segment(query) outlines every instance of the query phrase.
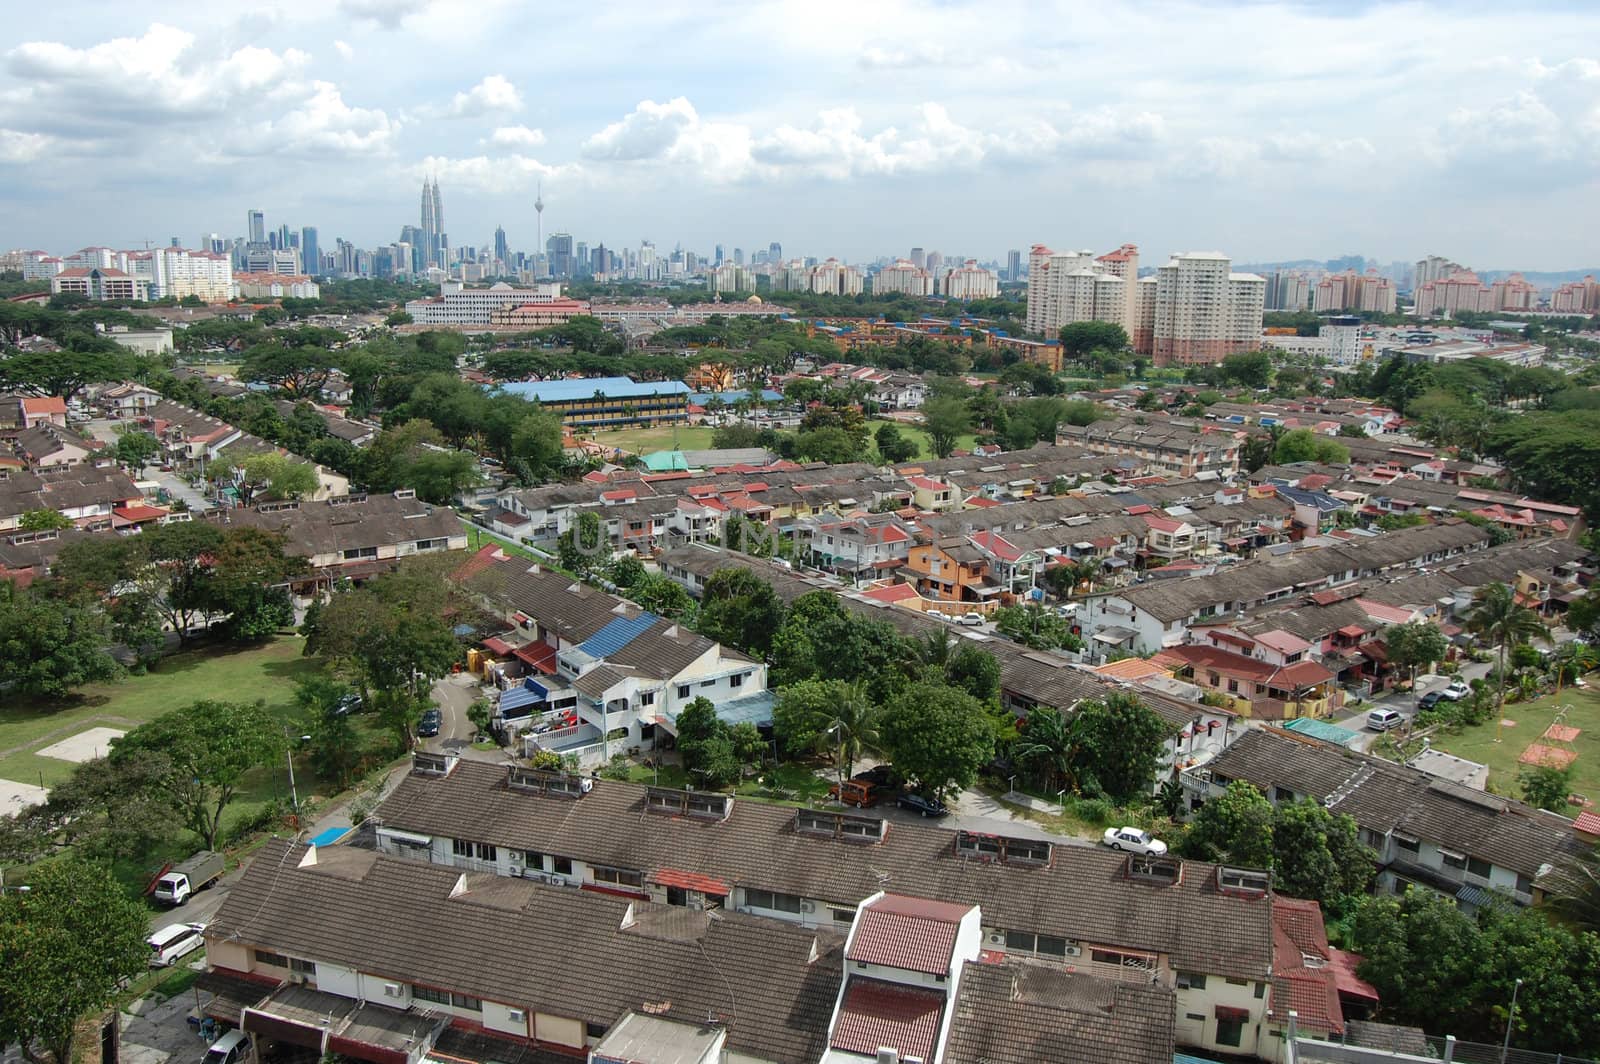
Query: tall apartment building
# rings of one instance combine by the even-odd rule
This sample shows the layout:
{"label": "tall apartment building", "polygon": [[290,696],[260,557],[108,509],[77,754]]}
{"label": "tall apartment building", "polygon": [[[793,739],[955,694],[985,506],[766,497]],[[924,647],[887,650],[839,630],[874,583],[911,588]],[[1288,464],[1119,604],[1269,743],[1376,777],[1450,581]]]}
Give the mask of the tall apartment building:
{"label": "tall apartment building", "polygon": [[1361,312],[1394,313],[1397,305],[1395,287],[1391,279],[1379,275],[1375,269],[1369,269],[1363,275],[1351,270],[1325,276],[1315,285],[1312,309],[1317,312]]}
{"label": "tall apartment building", "polygon": [[1587,275],[1580,281],[1568,282],[1558,287],[1551,296],[1550,309],[1556,312],[1582,314],[1600,313],[1600,283],[1591,275]]}
{"label": "tall apartment building", "polygon": [[962,266],[950,270],[944,277],[942,283],[943,293],[950,299],[967,301],[997,297],[999,291],[999,280],[993,272],[978,265],[976,261],[968,259]]}
{"label": "tall apartment building", "polygon": [[1138,272],[1138,248],[1126,243],[1115,251],[1096,258],[1091,250],[1057,253],[1042,245],[1034,245],[1029,256],[1028,307],[1027,325],[1029,332],[1053,336],[1066,324],[1083,321],[1103,321],[1121,325],[1132,335],[1135,325],[1134,291]]}
{"label": "tall apartment building", "polygon": [[[1151,354],[1157,366],[1212,364],[1231,354],[1252,350],[1260,345],[1267,281],[1258,275],[1232,272],[1230,258],[1219,252],[1191,252],[1173,256],[1166,265],[1159,268],[1153,282],[1148,277],[1137,283],[1135,351]],[[1142,346],[1146,328],[1149,336],[1148,347]]]}
{"label": "tall apartment building", "polygon": [[1441,279],[1431,279],[1425,282],[1419,282],[1414,294],[1414,312],[1418,317],[1449,316],[1460,311],[1481,312],[1494,309],[1492,291],[1471,271],[1462,270],[1450,274]]}
{"label": "tall apartment building", "polygon": [[1493,310],[1514,312],[1531,311],[1538,308],[1538,290],[1519,273],[1514,273],[1506,278],[1494,282],[1491,286],[1491,302]]}
{"label": "tall apartment building", "polygon": [[874,295],[898,293],[921,297],[933,294],[933,279],[927,270],[907,260],[902,259],[878,271],[872,278],[872,290]]}
{"label": "tall apartment building", "polygon": [[1467,267],[1439,256],[1430,255],[1416,263],[1412,281],[1413,292],[1420,290],[1424,285],[1432,282],[1445,280],[1455,274],[1470,272]]}
{"label": "tall apartment building", "polygon": [[860,271],[833,258],[827,260],[809,270],[809,290],[815,293],[838,295],[860,295],[864,290],[864,277]]}
{"label": "tall apartment building", "polygon": [[1020,282],[1022,274],[1022,259],[1020,250],[1012,249],[1007,254],[1006,281],[1013,283]]}
{"label": "tall apartment building", "polygon": [[1302,311],[1308,309],[1311,305],[1314,286],[1308,275],[1301,271],[1280,271],[1275,271],[1267,278],[1266,309],[1278,311]]}
{"label": "tall apartment building", "polygon": [[729,262],[725,262],[708,272],[709,289],[714,292],[754,292],[756,288],[755,276],[749,267]]}

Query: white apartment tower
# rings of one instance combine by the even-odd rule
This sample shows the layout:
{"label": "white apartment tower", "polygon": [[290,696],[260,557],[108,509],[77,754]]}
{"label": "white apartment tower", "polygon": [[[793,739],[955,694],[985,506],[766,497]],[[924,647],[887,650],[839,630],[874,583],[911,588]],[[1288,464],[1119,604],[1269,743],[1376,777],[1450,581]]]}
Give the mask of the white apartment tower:
{"label": "white apartment tower", "polygon": [[873,276],[872,289],[875,295],[899,293],[925,298],[933,293],[933,280],[928,271],[903,258],[881,269]]}
{"label": "white apartment tower", "polygon": [[843,295],[860,295],[864,290],[864,278],[860,270],[831,258],[810,269],[809,284],[810,291],[820,294]]}
{"label": "white apartment tower", "polygon": [[999,295],[999,281],[994,272],[979,266],[975,260],[966,260],[962,266],[952,269],[946,274],[943,282],[944,294],[951,299],[966,301],[993,298]]}
{"label": "white apartment tower", "polygon": [[1052,337],[1066,324],[1083,321],[1101,321],[1119,324],[1132,335],[1136,319],[1134,292],[1138,271],[1138,248],[1131,244],[1124,244],[1119,249],[1097,258],[1091,250],[1057,253],[1042,245],[1036,245],[1030,250],[1027,325],[1029,332]]}
{"label": "white apartment tower", "polygon": [[1167,264],[1158,269],[1153,286],[1140,282],[1140,298],[1150,304],[1136,308],[1141,328],[1148,322],[1149,347],[1141,347],[1142,335],[1136,337],[1135,351],[1151,354],[1157,366],[1213,364],[1230,354],[1252,350],[1260,345],[1265,300],[1266,280],[1258,275],[1232,272],[1230,258],[1219,252],[1191,252],[1173,256]]}

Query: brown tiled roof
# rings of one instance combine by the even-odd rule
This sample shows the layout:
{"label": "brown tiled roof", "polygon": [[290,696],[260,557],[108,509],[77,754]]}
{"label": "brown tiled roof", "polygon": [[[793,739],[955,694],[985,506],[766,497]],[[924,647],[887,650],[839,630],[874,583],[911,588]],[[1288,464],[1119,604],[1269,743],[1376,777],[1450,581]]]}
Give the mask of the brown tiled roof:
{"label": "brown tiled roof", "polygon": [[[821,1054],[843,966],[838,942],[778,921],[727,913],[702,922],[703,934],[692,937],[639,933],[646,916],[666,908],[587,892],[468,874],[458,891],[458,871],[341,847],[320,848],[314,866],[299,867],[306,847],[275,839],[259,851],[214,918],[207,935],[297,957],[341,964],[372,975],[444,988],[489,1000],[608,1026],[628,1009],[644,1009],[697,1024],[711,1017],[726,1023],[730,1047],[772,1061],[814,1062]],[[624,926],[631,903],[639,923]],[[515,942],[538,944],[536,950],[509,948]],[[516,899],[503,893],[506,887],[524,888]]]}
{"label": "brown tiled roof", "polygon": [[1173,990],[1157,986],[1105,981],[1031,961],[1009,958],[998,963],[970,962],[964,967],[950,1035],[943,1058],[945,1064],[1034,1064],[1045,1061],[1082,1061],[1097,1064],[1172,1064],[1176,1007]]}
{"label": "brown tiled roof", "polygon": [[926,1061],[933,1059],[944,1011],[945,996],[942,991],[909,986],[869,978],[855,977],[850,980],[839,1006],[837,1021],[831,1036],[830,1047],[872,1057],[880,1047],[896,1049],[901,1057],[913,1057]]}
{"label": "brown tiled roof", "polygon": [[414,498],[397,498],[386,493],[348,501],[303,502],[292,508],[262,510],[252,506],[220,512],[216,519],[231,525],[243,525],[283,533],[288,553],[306,556],[338,554],[346,550],[395,546],[423,539],[446,539],[465,535],[458,517],[447,507],[436,507]]}
{"label": "brown tiled roof", "polygon": [[578,801],[509,789],[502,767],[461,760],[447,776],[407,775],[378,810],[381,824],[400,830],[479,841],[651,874],[663,868],[696,871],[736,885],[776,891],[850,907],[879,890],[982,907],[985,925],[1171,954],[1175,968],[1242,978],[1263,979],[1270,965],[1270,912],[1266,902],[1216,891],[1213,866],[1194,862],[1177,885],[1161,887],[1126,879],[1123,859],[1094,847],[1057,846],[1047,867],[978,862],[955,854],[953,831],[893,822],[876,846],[796,832],[793,809],[735,799],[728,818],[716,822],[647,814],[644,786],[601,780]]}
{"label": "brown tiled roof", "polygon": [[960,922],[970,907],[896,895],[886,895],[863,908],[857,919],[847,956],[849,960],[938,975],[949,973]]}

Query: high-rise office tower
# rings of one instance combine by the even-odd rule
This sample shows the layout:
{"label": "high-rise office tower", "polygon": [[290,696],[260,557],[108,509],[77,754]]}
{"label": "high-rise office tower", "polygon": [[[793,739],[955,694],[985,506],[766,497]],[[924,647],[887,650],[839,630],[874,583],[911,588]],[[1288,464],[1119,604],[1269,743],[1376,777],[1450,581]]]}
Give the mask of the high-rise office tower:
{"label": "high-rise office tower", "polygon": [[317,227],[307,226],[302,228],[300,236],[300,246],[302,261],[302,268],[305,273],[312,276],[319,276],[322,272],[320,250]]}
{"label": "high-rise office tower", "polygon": [[590,249],[587,242],[580,241],[576,245],[573,268],[574,276],[584,276],[589,273],[590,255]]}
{"label": "high-rise office tower", "polygon": [[534,205],[536,213],[537,223],[537,229],[536,233],[537,247],[541,249],[544,247],[544,239],[542,235],[542,215],[545,205],[542,199],[542,182],[540,182],[536,194]]}
{"label": "high-rise office tower", "polygon": [[910,249],[908,260],[919,269],[926,269],[927,259],[925,250],[920,247],[914,247]]}
{"label": "high-rise office tower", "polygon": [[780,242],[774,241],[769,244],[767,261],[772,264],[779,264],[782,260],[782,247]]}
{"label": "high-rise office tower", "polygon": [[446,243],[443,236],[442,201],[439,186],[435,177],[424,180],[421,196],[421,228],[423,235],[425,265],[445,265]]}
{"label": "high-rise office tower", "polygon": [[724,246],[718,242],[715,246],[713,265],[718,266],[722,265],[725,257],[724,252]]}
{"label": "high-rise office tower", "polygon": [[1021,251],[1014,249],[1008,251],[1006,277],[1007,281],[1015,283],[1021,280]]}
{"label": "high-rise office tower", "polygon": [[556,233],[549,238],[546,245],[546,251],[548,256],[550,277],[571,278],[573,271],[574,240],[569,233]]}
{"label": "high-rise office tower", "polygon": [[249,242],[257,244],[266,244],[266,238],[264,212],[258,209],[248,211],[248,235]]}
{"label": "high-rise office tower", "polygon": [[280,224],[277,230],[277,238],[276,247],[281,250],[287,249],[292,246],[291,235],[289,227],[285,224]]}
{"label": "high-rise office tower", "polygon": [[494,258],[504,266],[509,260],[509,249],[505,231],[502,226],[497,226],[494,236]]}
{"label": "high-rise office tower", "polygon": [[743,249],[735,246],[733,254],[733,260],[736,265],[743,265],[745,260]]}

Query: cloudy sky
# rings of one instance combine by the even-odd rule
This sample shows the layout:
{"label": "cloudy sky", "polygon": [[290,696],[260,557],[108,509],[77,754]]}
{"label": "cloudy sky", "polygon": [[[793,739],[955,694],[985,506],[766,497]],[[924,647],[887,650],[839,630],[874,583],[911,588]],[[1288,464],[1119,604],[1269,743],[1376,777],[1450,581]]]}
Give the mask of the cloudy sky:
{"label": "cloudy sky", "polygon": [[1359,253],[1385,261],[1439,253],[1480,268],[1568,269],[1600,263],[1600,5],[1584,0],[1533,4],[1115,0],[765,1],[538,4],[508,0],[277,0],[269,4],[9,0],[0,47],[0,246],[61,250],[243,232],[247,208],[265,209],[269,226],[317,224],[326,248],[337,235],[371,246],[416,223],[422,176],[438,174],[451,241],[484,245],[502,222],[514,248],[533,249],[535,185],[543,181],[546,234],[562,229],[594,244],[756,248],[778,239],[790,253],[865,259],[921,246],[988,258],[1041,241],[1062,249],[1140,243],[1147,262],[1174,250],[1215,247],[1245,262]]}

